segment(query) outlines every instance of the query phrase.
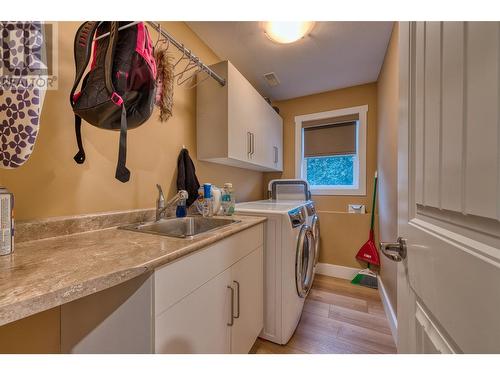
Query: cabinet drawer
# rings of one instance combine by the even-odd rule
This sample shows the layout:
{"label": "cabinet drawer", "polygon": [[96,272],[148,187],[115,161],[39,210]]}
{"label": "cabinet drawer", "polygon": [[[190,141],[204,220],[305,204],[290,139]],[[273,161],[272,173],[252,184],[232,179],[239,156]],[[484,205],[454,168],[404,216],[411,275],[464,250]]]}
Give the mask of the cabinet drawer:
{"label": "cabinet drawer", "polygon": [[159,315],[181,299],[208,281],[228,268],[242,258],[263,244],[263,224],[259,224],[225,239],[197,252],[190,254],[189,255],[155,270],[154,276],[155,294],[155,316]]}

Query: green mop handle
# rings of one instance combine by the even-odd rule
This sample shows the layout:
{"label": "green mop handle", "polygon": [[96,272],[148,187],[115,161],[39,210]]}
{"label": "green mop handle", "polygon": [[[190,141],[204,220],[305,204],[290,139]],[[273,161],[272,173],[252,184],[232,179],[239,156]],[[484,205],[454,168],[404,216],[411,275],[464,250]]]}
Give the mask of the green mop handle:
{"label": "green mop handle", "polygon": [[375,209],[376,201],[377,184],[378,176],[377,171],[375,171],[374,183],[373,196],[372,206],[371,219],[370,230],[374,230]]}
{"label": "green mop handle", "polygon": [[[377,185],[378,175],[377,171],[375,171],[374,182],[374,187],[373,191],[372,204],[371,220],[370,229],[372,233],[374,229],[375,207],[376,203],[376,199]],[[367,268],[370,269],[370,264],[371,263],[367,262]]]}

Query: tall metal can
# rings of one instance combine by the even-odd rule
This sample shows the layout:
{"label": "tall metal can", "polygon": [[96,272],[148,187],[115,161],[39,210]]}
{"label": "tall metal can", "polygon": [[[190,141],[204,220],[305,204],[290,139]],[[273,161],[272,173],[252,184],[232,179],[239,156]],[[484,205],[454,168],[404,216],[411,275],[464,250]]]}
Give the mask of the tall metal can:
{"label": "tall metal can", "polygon": [[14,250],[14,195],[5,187],[0,187],[0,255],[6,255],[11,254]]}

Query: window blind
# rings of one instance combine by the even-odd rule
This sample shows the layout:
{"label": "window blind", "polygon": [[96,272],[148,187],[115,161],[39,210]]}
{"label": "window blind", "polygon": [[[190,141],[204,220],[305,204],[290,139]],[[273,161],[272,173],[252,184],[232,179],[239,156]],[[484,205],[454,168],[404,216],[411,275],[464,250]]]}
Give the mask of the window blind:
{"label": "window blind", "polygon": [[349,154],[356,154],[356,120],[350,119],[346,122],[327,123],[323,118],[320,123],[310,124],[319,120],[303,122],[304,132],[304,157],[312,157]]}
{"label": "window blind", "polygon": [[323,119],[305,121],[302,123],[302,127],[305,128],[309,127],[326,125],[341,124],[346,123],[355,122],[359,120],[359,115],[357,114],[350,114],[348,115],[341,116],[326,118],[321,118]]}

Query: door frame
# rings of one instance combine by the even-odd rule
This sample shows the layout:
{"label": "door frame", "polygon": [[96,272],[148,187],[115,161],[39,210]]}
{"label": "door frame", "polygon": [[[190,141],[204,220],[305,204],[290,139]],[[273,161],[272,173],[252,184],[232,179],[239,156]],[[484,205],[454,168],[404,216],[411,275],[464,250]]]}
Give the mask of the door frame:
{"label": "door frame", "polygon": [[[412,68],[412,44],[410,38],[415,34],[410,32],[414,24],[410,22],[399,22],[399,29],[399,115],[398,138],[398,233],[402,233],[401,228],[408,223],[411,208],[409,203],[413,193],[410,189],[409,179],[410,171],[414,166],[410,164],[409,154],[412,137],[410,130],[411,115],[414,110],[411,98],[413,80],[411,76]],[[416,330],[412,319],[401,319],[405,317],[415,316],[416,306],[416,298],[409,284],[407,277],[407,259],[398,264],[397,271],[397,304],[398,332],[397,347],[398,353],[415,353]]]}

